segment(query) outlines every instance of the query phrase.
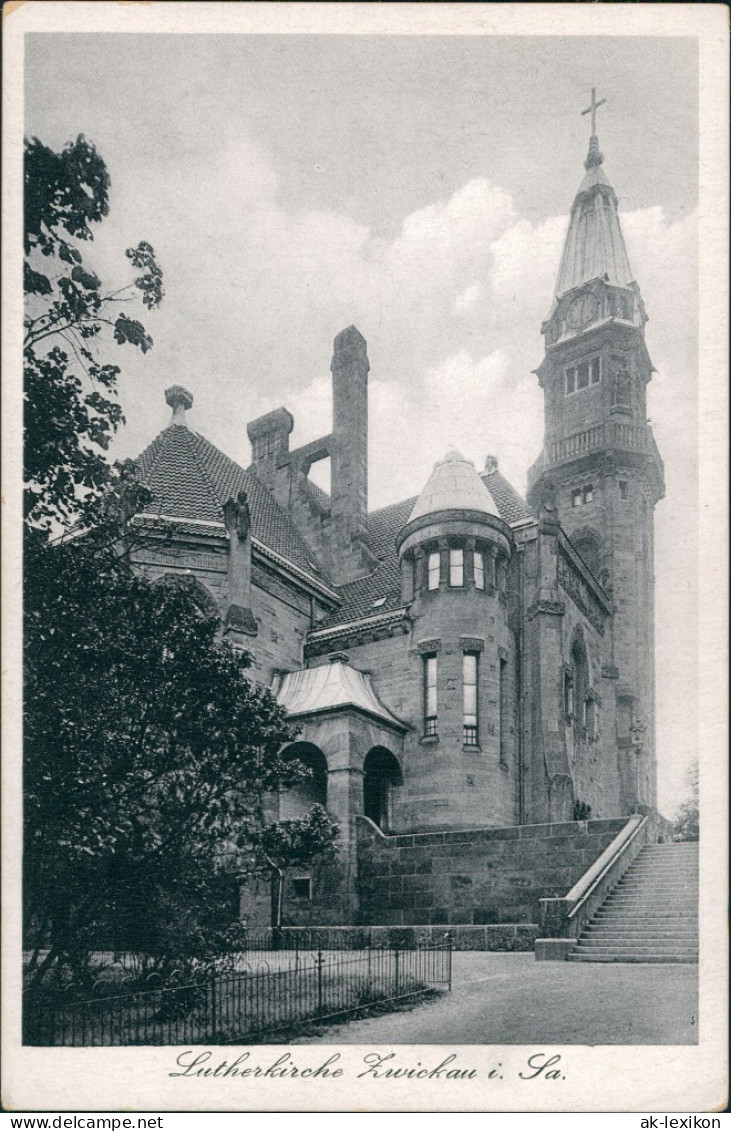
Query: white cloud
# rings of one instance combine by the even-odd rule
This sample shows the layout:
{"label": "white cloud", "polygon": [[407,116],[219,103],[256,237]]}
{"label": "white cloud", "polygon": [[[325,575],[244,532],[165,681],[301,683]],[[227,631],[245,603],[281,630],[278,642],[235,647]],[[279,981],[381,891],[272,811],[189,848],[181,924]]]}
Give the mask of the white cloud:
{"label": "white cloud", "polygon": [[457,294],[454,299],[453,310],[456,316],[470,311],[484,296],[484,291],[481,283],[473,283],[468,286]]}

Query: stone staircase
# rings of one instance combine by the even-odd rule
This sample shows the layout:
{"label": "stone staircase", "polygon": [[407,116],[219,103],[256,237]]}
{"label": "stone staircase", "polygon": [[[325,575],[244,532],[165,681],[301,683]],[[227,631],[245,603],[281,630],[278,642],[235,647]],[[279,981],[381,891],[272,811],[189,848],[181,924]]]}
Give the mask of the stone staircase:
{"label": "stone staircase", "polygon": [[577,962],[694,963],[698,962],[698,843],[679,842],[646,846],[588,924],[567,960]]}

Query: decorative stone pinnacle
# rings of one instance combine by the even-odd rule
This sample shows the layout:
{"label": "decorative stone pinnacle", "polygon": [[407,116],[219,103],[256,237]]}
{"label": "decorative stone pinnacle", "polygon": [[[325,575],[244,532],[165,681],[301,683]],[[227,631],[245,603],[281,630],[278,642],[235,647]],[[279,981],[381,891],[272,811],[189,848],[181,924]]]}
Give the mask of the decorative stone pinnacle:
{"label": "decorative stone pinnacle", "polygon": [[498,459],[493,455],[488,455],[485,461],[484,472],[490,474],[498,470]]}
{"label": "decorative stone pinnacle", "polygon": [[183,387],[179,385],[175,385],[168,388],[165,392],[165,397],[166,403],[172,407],[173,413],[171,424],[187,427],[185,412],[193,406],[193,397],[191,393]]}
{"label": "decorative stone pinnacle", "polygon": [[587,171],[592,168],[600,166],[603,161],[603,154],[599,151],[598,138],[595,134],[590,137],[590,144],[588,154],[583,166]]}

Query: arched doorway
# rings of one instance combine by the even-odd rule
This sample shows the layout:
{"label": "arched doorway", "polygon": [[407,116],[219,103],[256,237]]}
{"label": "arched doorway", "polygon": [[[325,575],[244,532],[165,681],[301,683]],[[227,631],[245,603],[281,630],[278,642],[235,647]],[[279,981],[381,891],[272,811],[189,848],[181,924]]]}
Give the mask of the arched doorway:
{"label": "arched doorway", "polygon": [[309,777],[291,789],[281,793],[279,797],[279,820],[297,819],[305,816],[315,803],[327,807],[327,762],[321,749],[313,743],[302,741],[292,744],[284,751],[283,758],[288,759],[295,759],[303,763],[310,771]]}
{"label": "arched doorway", "polygon": [[392,790],[404,783],[399,763],[391,752],[384,747],[376,746],[369,751],[364,762],[363,795],[363,813],[384,831],[388,830],[391,824],[392,812]]}

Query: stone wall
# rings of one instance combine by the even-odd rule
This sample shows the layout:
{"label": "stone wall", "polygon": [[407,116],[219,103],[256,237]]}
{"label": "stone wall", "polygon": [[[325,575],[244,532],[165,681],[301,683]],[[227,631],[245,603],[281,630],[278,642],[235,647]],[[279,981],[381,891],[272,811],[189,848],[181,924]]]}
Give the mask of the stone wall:
{"label": "stone wall", "polygon": [[373,823],[362,817],[358,821],[358,868],[361,923],[376,925],[538,923],[540,897],[566,894],[625,824],[627,818],[391,836],[384,836]]}
{"label": "stone wall", "polygon": [[335,949],[351,950],[355,949],[442,945],[448,942],[457,950],[499,951],[504,952],[533,951],[540,928],[534,924],[501,924],[480,926],[421,925],[412,927],[392,926],[285,928],[282,932],[286,945],[298,946],[300,950]]}

